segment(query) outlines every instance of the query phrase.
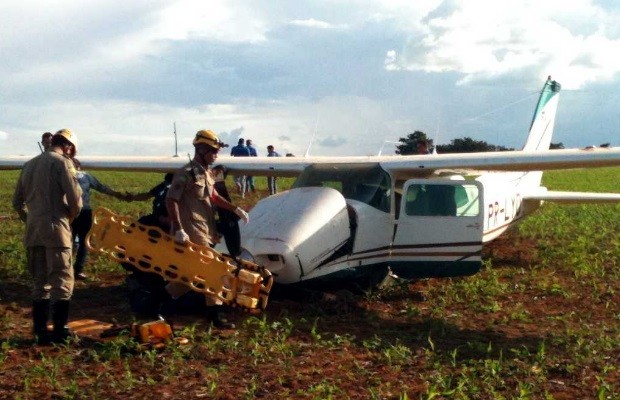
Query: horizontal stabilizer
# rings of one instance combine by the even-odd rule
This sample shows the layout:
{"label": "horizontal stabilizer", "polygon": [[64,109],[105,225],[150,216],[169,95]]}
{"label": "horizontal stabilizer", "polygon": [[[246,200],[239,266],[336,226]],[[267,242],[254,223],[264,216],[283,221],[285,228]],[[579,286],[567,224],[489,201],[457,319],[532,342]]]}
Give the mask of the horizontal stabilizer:
{"label": "horizontal stabilizer", "polygon": [[535,193],[523,195],[523,201],[546,201],[564,203],[607,203],[620,202],[620,193],[606,193],[584,192],[571,192],[549,191],[540,191],[539,193]]}

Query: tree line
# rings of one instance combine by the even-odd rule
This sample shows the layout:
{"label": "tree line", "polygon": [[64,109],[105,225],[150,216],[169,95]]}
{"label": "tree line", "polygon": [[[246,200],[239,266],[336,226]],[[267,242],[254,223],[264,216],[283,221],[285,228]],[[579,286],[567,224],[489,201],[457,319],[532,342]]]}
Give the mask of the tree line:
{"label": "tree line", "polygon": [[[507,151],[516,149],[498,145],[489,144],[485,141],[477,140],[467,137],[452,139],[449,144],[435,146],[433,142],[424,132],[416,130],[405,137],[399,138],[400,144],[396,146],[396,154],[405,155],[417,154],[417,143],[426,141],[428,149],[431,151],[435,148],[436,152],[441,154],[450,153],[485,152]],[[564,145],[561,143],[551,143],[550,149],[564,149]]]}

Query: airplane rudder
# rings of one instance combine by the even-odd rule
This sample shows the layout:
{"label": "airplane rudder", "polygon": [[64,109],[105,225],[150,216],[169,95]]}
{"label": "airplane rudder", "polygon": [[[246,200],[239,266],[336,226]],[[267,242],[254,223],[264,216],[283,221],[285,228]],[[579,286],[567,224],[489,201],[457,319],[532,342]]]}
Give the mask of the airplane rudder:
{"label": "airplane rudder", "polygon": [[538,150],[548,150],[551,142],[558,103],[561,86],[558,82],[553,80],[549,77],[544,86],[541,92],[532,120],[528,137],[523,150],[531,151]]}

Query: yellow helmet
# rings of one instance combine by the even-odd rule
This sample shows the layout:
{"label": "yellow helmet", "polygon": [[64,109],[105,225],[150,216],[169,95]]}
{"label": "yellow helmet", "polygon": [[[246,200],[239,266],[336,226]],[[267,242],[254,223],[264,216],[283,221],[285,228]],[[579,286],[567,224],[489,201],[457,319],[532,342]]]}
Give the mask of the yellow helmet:
{"label": "yellow helmet", "polygon": [[224,143],[220,141],[216,134],[210,130],[201,130],[197,132],[195,137],[193,141],[193,145],[195,146],[199,144],[205,144],[216,149],[219,149],[223,147],[228,147]]}
{"label": "yellow helmet", "polygon": [[53,135],[56,136],[61,136],[66,139],[69,143],[73,145],[75,149],[75,152],[77,152],[77,136],[69,129],[65,128],[58,131]]}

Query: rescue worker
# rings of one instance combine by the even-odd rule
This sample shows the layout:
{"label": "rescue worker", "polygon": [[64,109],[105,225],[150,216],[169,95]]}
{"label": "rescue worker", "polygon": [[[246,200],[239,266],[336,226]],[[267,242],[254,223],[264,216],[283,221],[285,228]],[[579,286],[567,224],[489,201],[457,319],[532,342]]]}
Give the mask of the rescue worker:
{"label": "rescue worker", "polygon": [[[229,202],[217,193],[214,187],[214,180],[207,168],[216,161],[218,152],[224,145],[211,130],[201,130],[196,133],[193,143],[195,150],[193,160],[175,173],[166,200],[171,226],[171,231],[178,243],[186,243],[190,241],[196,244],[204,246],[214,246],[219,240],[218,234],[215,227],[214,206],[219,207],[233,212],[247,223],[249,219],[247,212]],[[218,310],[222,306],[215,305],[211,298],[207,297],[207,316],[217,328],[234,328],[234,326],[219,318]],[[189,288],[185,285],[172,282],[167,285],[167,289],[173,298],[177,298],[188,292]]]}
{"label": "rescue worker", "polygon": [[[81,192],[76,175],[76,171],[70,157],[76,153],[76,138],[69,129],[61,129],[52,136],[50,148],[24,165],[17,183],[13,198],[13,206],[22,220],[26,223],[25,244],[27,251],[27,264],[33,280],[32,294],[33,302],[32,313],[35,342],[40,345],[65,342],[70,333],[67,326],[70,302],[74,286],[74,275],[71,263],[72,245],[71,223],[82,209]],[[51,337],[47,329],[50,304],[52,310],[53,332]]]}
{"label": "rescue worker", "polygon": [[[216,225],[218,232],[224,236],[225,242],[230,255],[236,258],[241,253],[240,244],[240,234],[238,222],[239,218],[235,213],[225,209],[219,208],[217,209],[218,219]],[[211,169],[212,174],[214,181],[214,187],[218,194],[230,202],[232,198],[228,192],[225,182],[227,171],[225,167],[221,165],[217,165]]]}

